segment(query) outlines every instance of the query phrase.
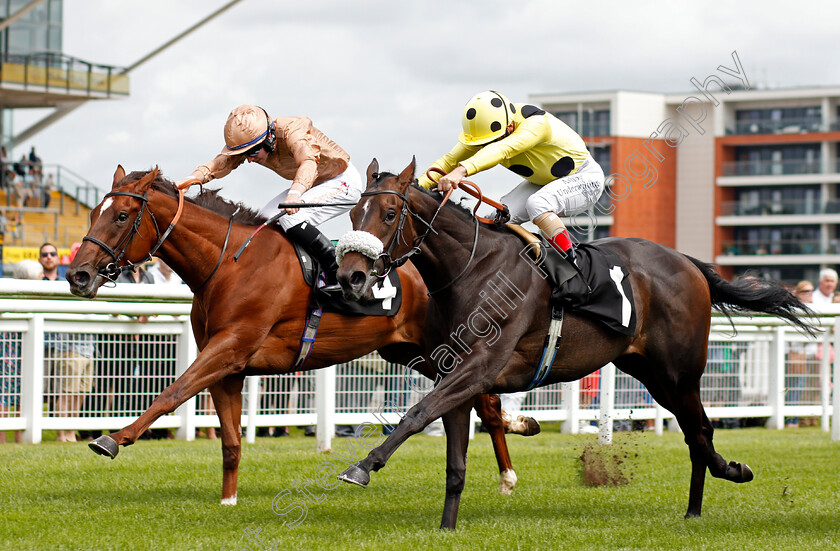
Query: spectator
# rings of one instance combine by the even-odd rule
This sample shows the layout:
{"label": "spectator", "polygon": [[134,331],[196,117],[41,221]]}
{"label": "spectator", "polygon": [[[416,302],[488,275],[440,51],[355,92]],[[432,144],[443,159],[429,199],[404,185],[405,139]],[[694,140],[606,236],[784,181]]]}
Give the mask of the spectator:
{"label": "spectator", "polygon": [[28,160],[30,167],[36,169],[40,173],[42,169],[42,161],[40,157],[38,157],[35,151],[35,147],[33,146],[30,151],[28,158]]}
{"label": "spectator", "polygon": [[5,146],[0,146],[0,186],[4,189],[8,189],[8,178],[7,173],[11,168],[9,162],[9,157]]}
{"label": "spectator", "polygon": [[[739,405],[741,397],[741,387],[738,358],[741,350],[737,343],[729,341],[709,341],[707,361],[703,377],[707,387],[707,397],[705,398],[710,406],[715,407],[735,406]],[[740,423],[738,418],[716,418],[711,420],[714,428],[738,428]]]}
{"label": "spectator", "polygon": [[159,259],[146,271],[152,278],[154,283],[167,284],[182,284],[183,282],[179,276],[161,259]]}
{"label": "spectator", "polygon": [[22,155],[20,160],[14,164],[14,170],[17,175],[22,178],[27,175],[27,170],[29,163],[26,155]]}
{"label": "spectator", "polygon": [[59,260],[56,246],[49,242],[42,244],[39,250],[39,261],[42,267],[43,271],[42,279],[45,280],[55,281],[59,279],[58,270]]}
{"label": "spectator", "polygon": [[811,302],[818,304],[832,303],[835,290],[837,289],[838,281],[838,274],[834,269],[826,268],[821,270],[819,276],[818,289],[813,290],[813,296]]}
{"label": "spectator", "polygon": [[[93,384],[93,370],[94,340],[93,335],[85,334],[55,333],[45,333],[45,374],[52,373],[53,410],[56,415],[66,417],[80,415],[84,396],[91,392]],[[43,270],[42,280],[58,281],[58,259],[57,248],[51,243],[44,243],[39,249],[39,261]],[[57,435],[57,442],[76,442],[75,430],[58,430]]]}
{"label": "spectator", "polygon": [[[0,417],[10,417],[13,410],[20,411],[21,351],[20,333],[7,331],[0,331]],[[20,444],[22,432],[18,429],[14,434],[14,441]],[[6,431],[0,431],[0,443],[6,443]]]}
{"label": "spectator", "polygon": [[55,188],[53,174],[49,173],[45,179],[41,173],[40,178],[41,183],[39,189],[41,196],[41,208],[47,209],[51,201],[51,196],[52,192]]}
{"label": "spectator", "polygon": [[[599,407],[600,391],[600,369],[587,375],[580,379],[580,409],[594,409]],[[583,419],[579,423],[579,431],[584,434],[593,434],[598,432],[598,428],[594,422]]]}
{"label": "spectator", "polygon": [[[21,353],[19,333],[2,331],[0,335],[0,416],[7,417],[13,409],[20,410]],[[33,260],[24,260],[17,263],[14,268],[14,278],[21,279],[41,280],[42,270],[40,264]],[[21,443],[22,431],[18,430],[14,432],[14,439],[16,443]],[[6,431],[0,431],[0,443],[6,443]]]}
{"label": "spectator", "polygon": [[[128,362],[128,371],[122,373],[128,397],[134,399],[134,405],[138,412],[144,412],[167,385],[167,362],[174,363],[174,345],[161,342],[158,336],[137,334],[126,336],[129,340],[123,356]],[[153,276],[139,265],[135,270],[123,271],[116,279],[116,283],[154,284]],[[140,437],[145,439],[152,438],[158,439],[171,437],[169,429],[149,429]],[[148,323],[148,316],[137,316],[137,322],[143,324]]]}
{"label": "spectator", "polygon": [[[813,342],[806,343],[798,342],[793,342],[787,344],[787,367],[785,379],[785,385],[787,390],[785,403],[789,405],[802,405],[803,391],[807,384],[808,374],[808,362],[814,362],[817,354],[817,343]],[[814,285],[807,281],[803,280],[796,285],[792,294],[805,304],[813,303]],[[786,427],[799,427],[799,419],[795,417],[786,418]]]}
{"label": "spectator", "polygon": [[25,207],[30,198],[30,188],[24,176],[20,175],[15,172],[9,172],[9,191],[13,198],[14,205],[17,207]]}

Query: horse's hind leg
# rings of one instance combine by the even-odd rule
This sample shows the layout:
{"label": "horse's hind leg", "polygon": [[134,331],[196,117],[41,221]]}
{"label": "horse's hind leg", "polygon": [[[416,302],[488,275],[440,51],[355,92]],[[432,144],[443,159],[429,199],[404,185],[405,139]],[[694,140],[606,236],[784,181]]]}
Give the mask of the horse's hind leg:
{"label": "horse's hind leg", "polygon": [[241,432],[240,428],[242,392],[244,377],[240,375],[231,375],[214,384],[209,388],[220,424],[223,460],[223,479],[221,505],[236,505],[237,501],[238,471],[241,455]]}
{"label": "horse's hind leg", "polygon": [[489,435],[493,444],[494,451],[499,469],[499,490],[501,494],[510,495],[518,480],[511,461],[505,435],[509,433],[520,434],[524,436],[532,436],[538,434],[541,428],[538,422],[531,417],[519,416],[515,420],[503,414],[499,395],[482,394],[477,396],[474,407]]}
{"label": "horse's hind leg", "polygon": [[[699,517],[701,513],[706,467],[713,476],[737,482],[747,482],[753,479],[753,473],[747,465],[734,462],[727,464],[723,457],[715,451],[713,444],[713,427],[705,412],[700,399],[699,381],[705,364],[705,355],[703,355],[699,370],[684,370],[676,367],[669,369],[658,367],[666,364],[647,360],[639,356],[629,356],[613,361],[619,368],[641,381],[658,403],[674,414],[684,434],[684,438],[689,450],[692,467],[688,507],[685,518]],[[672,367],[684,364],[687,360],[673,360]],[[672,377],[675,372],[679,374],[676,378]]]}
{"label": "horse's hind leg", "polygon": [[446,492],[443,514],[440,528],[453,530],[456,528],[457,518],[461,495],[465,485],[466,457],[469,440],[469,416],[472,405],[472,400],[457,407],[442,416],[446,433],[447,443]]}
{"label": "horse's hind leg", "polygon": [[505,437],[506,425],[503,419],[500,404],[500,399],[498,395],[488,395],[484,394],[477,397],[474,406],[478,415],[489,434],[492,442],[500,473],[499,490],[501,494],[510,494],[517,481],[516,475],[512,465]]}

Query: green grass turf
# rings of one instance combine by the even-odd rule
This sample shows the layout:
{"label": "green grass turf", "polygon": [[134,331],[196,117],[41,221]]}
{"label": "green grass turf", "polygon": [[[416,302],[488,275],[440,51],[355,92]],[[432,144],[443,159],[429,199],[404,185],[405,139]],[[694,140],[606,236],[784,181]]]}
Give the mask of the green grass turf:
{"label": "green grass turf", "polygon": [[[92,454],[85,444],[0,445],[0,549],[261,549],[249,540],[245,529],[258,532],[266,548],[382,550],[397,549],[707,549],[711,550],[840,549],[840,444],[818,429],[743,429],[716,432],[716,448],[726,458],[748,463],[757,475],[753,482],[741,485],[707,477],[702,519],[684,520],[690,468],[687,449],[680,434],[618,433],[609,454],[622,460],[621,467],[630,484],[610,487],[586,487],[582,482],[580,457],[586,446],[596,443],[595,435],[562,435],[552,423],[536,438],[508,438],[519,482],[512,496],[498,495],[495,461],[487,434],[478,434],[470,447],[467,481],[456,532],[438,530],[444,495],[445,439],[419,435],[409,440],[365,489],[343,483],[325,492],[313,482],[308,486],[320,503],[307,502],[306,518],[292,529],[283,524],[300,516],[295,507],[284,517],[274,513],[271,501],[287,488],[292,493],[277,499],[278,511],[304,497],[294,489],[295,480],[315,479],[320,465],[328,461],[343,465],[335,456],[314,452],[315,441],[295,429],[291,438],[259,438],[255,445],[244,445],[239,484],[239,504],[233,508],[220,506],[221,458],[219,441],[143,441],[122,451],[114,461]],[[347,440],[334,439],[334,451],[347,454]]]}

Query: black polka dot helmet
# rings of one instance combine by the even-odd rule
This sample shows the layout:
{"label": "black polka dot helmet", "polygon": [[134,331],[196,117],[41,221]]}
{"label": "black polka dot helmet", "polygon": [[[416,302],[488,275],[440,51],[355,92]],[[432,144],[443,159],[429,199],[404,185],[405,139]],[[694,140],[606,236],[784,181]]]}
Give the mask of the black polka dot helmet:
{"label": "black polka dot helmet", "polygon": [[505,135],[508,125],[514,120],[515,106],[503,95],[494,91],[484,91],[470,99],[465,106],[462,121],[463,130],[459,136],[459,141],[463,144],[469,146],[484,145]]}

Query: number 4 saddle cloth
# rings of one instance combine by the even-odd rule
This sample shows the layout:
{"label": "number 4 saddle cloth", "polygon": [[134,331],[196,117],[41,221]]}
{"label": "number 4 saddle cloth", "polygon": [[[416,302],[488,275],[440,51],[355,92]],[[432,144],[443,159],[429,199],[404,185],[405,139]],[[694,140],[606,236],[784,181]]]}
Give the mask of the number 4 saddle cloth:
{"label": "number 4 saddle cloth", "polygon": [[327,293],[319,291],[319,287],[323,285],[323,278],[313,258],[301,247],[295,243],[295,248],[301,267],[306,284],[313,289],[313,302],[316,307],[322,308],[324,312],[357,315],[387,316],[392,317],[398,313],[402,302],[402,290],[397,270],[391,270],[388,276],[374,285],[371,300],[363,302],[345,301],[340,293]]}

